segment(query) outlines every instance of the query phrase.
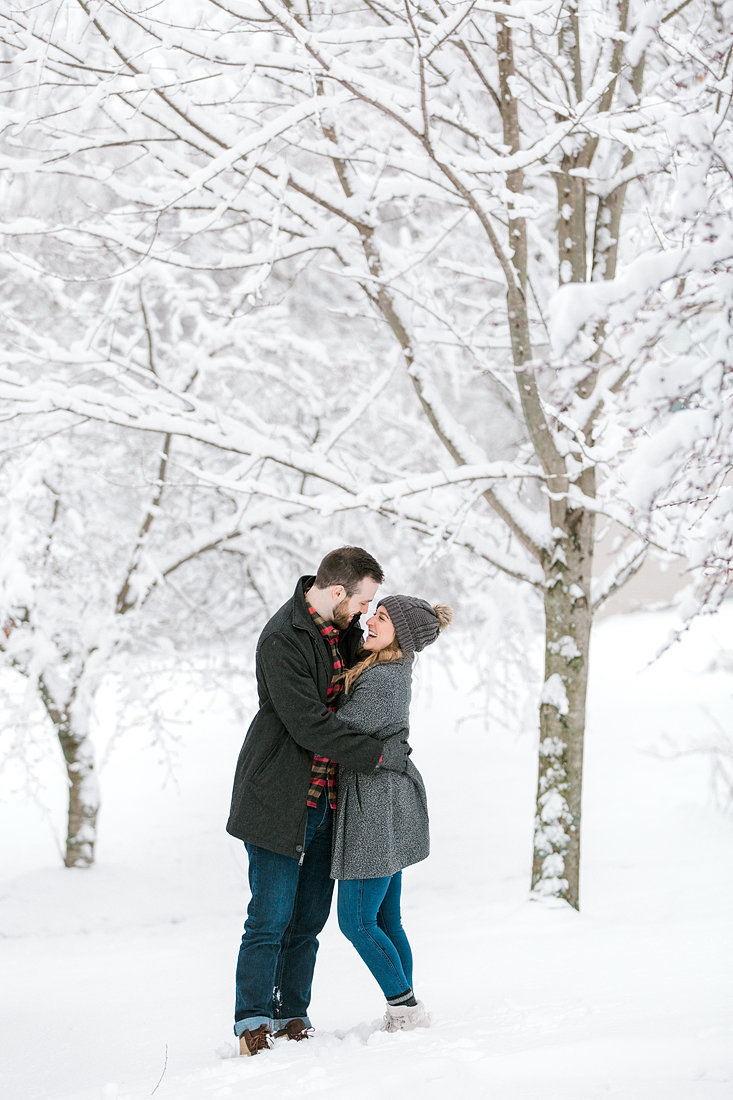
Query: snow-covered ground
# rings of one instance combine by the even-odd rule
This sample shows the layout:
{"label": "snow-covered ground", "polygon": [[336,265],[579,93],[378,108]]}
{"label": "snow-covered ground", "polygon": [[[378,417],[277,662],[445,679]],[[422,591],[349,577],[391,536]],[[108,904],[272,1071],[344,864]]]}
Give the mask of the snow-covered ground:
{"label": "snow-covered ground", "polygon": [[[682,751],[733,728],[731,650],[733,607],[729,603],[716,618],[699,620],[684,641],[647,666],[673,623],[669,613],[611,618],[599,624],[594,641],[585,788],[582,913],[527,900],[535,771],[534,739],[470,717],[477,703],[448,680],[437,654],[425,653],[417,681],[413,718],[414,757],[425,777],[431,802],[433,855],[405,874],[405,922],[414,944],[417,991],[434,1015],[431,1030],[389,1036],[378,1030],[382,1008],[380,992],[332,919],[322,938],[311,1014],[318,1031],[308,1043],[284,1043],[254,1059],[235,1058],[231,1026],[233,969],[246,901],[246,859],[242,847],[224,833],[232,773],[243,730],[224,694],[204,691],[186,716],[174,774],[142,725],[115,746],[102,773],[103,807],[97,869],[74,873],[61,869],[47,820],[36,801],[12,792],[18,773],[12,770],[0,785],[0,1050],[0,1096],[7,1100],[217,1100],[236,1098],[420,1096],[421,1100],[473,1097],[501,1100],[730,1100],[733,1094],[733,814],[712,791],[709,759]],[[52,821],[62,817],[59,772],[45,780]]]}

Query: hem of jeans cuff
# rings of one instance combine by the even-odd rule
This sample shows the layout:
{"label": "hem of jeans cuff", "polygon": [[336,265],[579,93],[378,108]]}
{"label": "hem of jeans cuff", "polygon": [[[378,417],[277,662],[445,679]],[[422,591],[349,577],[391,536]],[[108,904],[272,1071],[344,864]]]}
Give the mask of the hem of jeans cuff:
{"label": "hem of jeans cuff", "polygon": [[308,1016],[306,1015],[300,1016],[285,1017],[274,1021],[274,1030],[276,1031],[285,1028],[287,1024],[295,1020],[302,1020],[304,1023],[306,1028],[312,1028],[313,1026]]}
{"label": "hem of jeans cuff", "polygon": [[245,1030],[253,1031],[264,1023],[267,1027],[268,1032],[273,1032],[273,1021],[271,1017],[261,1016],[255,1016],[236,1021],[234,1027],[234,1033],[237,1038],[241,1037]]}

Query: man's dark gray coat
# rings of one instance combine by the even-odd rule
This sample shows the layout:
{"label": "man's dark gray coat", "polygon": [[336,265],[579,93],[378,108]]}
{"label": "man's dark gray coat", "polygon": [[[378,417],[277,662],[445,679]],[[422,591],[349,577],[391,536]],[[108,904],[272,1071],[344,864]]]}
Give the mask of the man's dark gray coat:
{"label": "man's dark gray coat", "polygon": [[[313,622],[303,595],[315,581],[315,577],[301,577],[293,595],[267,623],[258,639],[256,663],[259,709],[250,726],[238,757],[227,832],[244,841],[296,859],[302,856],[307,816],[307,797],[314,753],[366,774],[374,772],[384,747],[372,736],[357,733],[326,708],[326,700],[333,669],[330,645]],[[352,666],[363,638],[358,615],[340,635],[339,648],[346,667]]]}

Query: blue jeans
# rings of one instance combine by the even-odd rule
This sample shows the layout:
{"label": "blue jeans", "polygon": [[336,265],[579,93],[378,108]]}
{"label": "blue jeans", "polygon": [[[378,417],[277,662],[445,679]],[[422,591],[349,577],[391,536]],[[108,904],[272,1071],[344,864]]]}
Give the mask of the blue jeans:
{"label": "blue jeans", "polygon": [[250,899],[236,970],[235,1036],[265,1023],[270,1030],[284,1026],[290,1019],[301,1018],[310,1026],[307,1014],[320,933],[329,915],[334,884],[330,878],[332,815],[326,794],[321,793],[316,808],[308,808],[303,862],[248,843]]}
{"label": "blue jeans", "polygon": [[379,984],[386,998],[395,998],[412,989],[412,955],[409,942],[401,924],[400,901],[402,871],[392,876],[372,879],[339,880],[337,904],[339,927],[355,948]]}

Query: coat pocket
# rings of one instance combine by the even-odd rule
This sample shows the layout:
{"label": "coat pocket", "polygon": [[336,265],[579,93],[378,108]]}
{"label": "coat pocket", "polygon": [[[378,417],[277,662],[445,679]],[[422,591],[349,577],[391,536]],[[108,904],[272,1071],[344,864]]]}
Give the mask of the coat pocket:
{"label": "coat pocket", "polygon": [[276,743],[271,746],[250,774],[249,779],[250,782],[256,782],[263,774],[273,761],[279,749],[279,743]]}

